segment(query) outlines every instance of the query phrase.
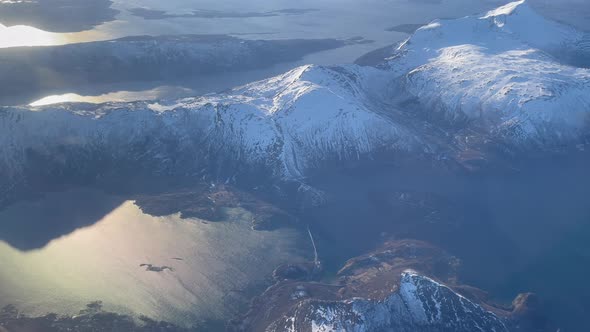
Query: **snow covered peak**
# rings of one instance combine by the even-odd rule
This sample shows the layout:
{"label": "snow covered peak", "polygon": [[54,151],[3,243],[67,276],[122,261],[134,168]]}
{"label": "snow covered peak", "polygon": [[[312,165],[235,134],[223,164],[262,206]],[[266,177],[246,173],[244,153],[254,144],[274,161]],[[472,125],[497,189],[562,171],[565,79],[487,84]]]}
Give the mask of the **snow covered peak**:
{"label": "snow covered peak", "polygon": [[308,169],[331,158],[338,159],[357,159],[361,155],[372,152],[378,147],[395,150],[423,150],[418,136],[402,124],[394,122],[381,114],[381,109],[374,104],[368,86],[383,78],[383,73],[375,69],[352,66],[325,67],[321,66],[303,66],[280,76],[240,87],[224,95],[210,96],[199,99],[200,105],[213,104],[219,115],[232,120],[225,123],[234,131],[239,130],[244,149],[249,150],[254,146],[261,150],[253,155],[263,160],[268,159],[267,152],[272,148],[282,167],[279,173],[292,177],[300,177]]}
{"label": "snow covered peak", "polygon": [[503,321],[498,316],[454,292],[449,288],[429,278],[413,272],[402,273],[401,281],[398,289],[382,300],[376,300],[357,298],[339,301],[324,301],[311,299],[300,303],[291,312],[272,324],[266,331],[270,332],[289,330],[332,331],[395,331],[408,332],[412,331],[501,332],[509,331]]}
{"label": "snow covered peak", "polygon": [[[330,67],[306,65],[294,69],[284,74],[265,80],[248,84],[231,91],[229,98],[244,97],[265,111],[269,115],[282,112],[289,112],[297,104],[314,95],[331,95],[343,99],[351,97],[360,97],[364,93],[360,90],[363,80],[368,79],[370,75],[365,70],[361,71],[356,66],[340,67]],[[312,102],[317,104],[313,108],[322,107],[318,104],[326,101],[319,99]],[[328,113],[329,109],[324,109],[321,113]]]}
{"label": "snow covered peak", "polygon": [[[382,78],[384,73],[376,69],[365,69],[356,66],[338,67],[303,66],[280,76],[249,84],[224,93],[169,102],[145,103],[117,103],[94,106],[79,104],[66,104],[37,108],[0,108],[0,142],[3,142],[0,160],[3,178],[21,182],[26,168],[36,163],[30,158],[45,158],[46,170],[59,169],[66,164],[80,164],[80,172],[88,172],[95,160],[108,156],[108,164],[133,165],[161,173],[174,173],[191,174],[207,169],[223,169],[231,175],[250,169],[266,169],[266,174],[289,178],[299,178],[305,176],[306,171],[332,160],[358,159],[379,149],[386,151],[424,151],[419,135],[409,128],[383,115],[381,108],[374,104],[366,85]],[[0,185],[13,186],[12,182]]]}
{"label": "snow covered peak", "polygon": [[[408,39],[401,49],[406,49],[410,47],[414,49],[420,49],[423,55],[431,55],[441,48],[467,44],[484,46],[491,51],[496,51],[519,48],[535,48],[550,52],[568,46],[588,37],[585,33],[578,31],[570,26],[549,20],[538,13],[524,1],[517,1],[506,5],[480,16],[472,16],[451,20],[437,20],[417,30],[415,34]],[[429,58],[421,58],[422,62]]]}
{"label": "snow covered peak", "polygon": [[483,15],[452,20],[436,21],[420,29],[402,45],[384,66],[398,77],[400,90],[395,92],[401,95],[408,94],[417,98],[423,106],[455,122],[468,120],[470,126],[480,128],[493,137],[507,139],[510,144],[535,142],[542,145],[581,138],[588,127],[590,108],[590,70],[581,65],[585,61],[590,62],[590,36],[569,26],[548,20],[530,8],[525,1],[517,1]]}
{"label": "snow covered peak", "polygon": [[479,19],[492,23],[494,27],[505,34],[509,34],[523,42],[540,49],[549,50],[549,48],[563,47],[565,43],[570,43],[583,37],[584,33],[578,31],[570,26],[547,19],[538,13],[524,1],[513,2],[490,12]]}
{"label": "snow covered peak", "polygon": [[526,4],[526,0],[520,0],[522,1],[517,1],[509,3],[505,5],[490,11],[485,14],[482,18],[486,18],[502,16],[511,15],[517,11],[517,9],[522,10],[524,6],[525,8],[526,6],[525,10],[528,10],[528,6]]}
{"label": "snow covered peak", "polygon": [[573,65],[569,58],[590,60],[590,37],[568,26],[545,19],[521,0],[484,15],[451,20],[436,21],[418,30],[379,68],[349,65],[327,67],[310,65],[297,68],[282,75],[236,88],[228,92],[168,102],[146,103],[118,103],[93,106],[78,104],[60,105],[42,108],[0,108],[0,191],[24,182],[25,170],[42,159],[49,174],[66,164],[79,165],[83,169],[108,156],[111,165],[132,163],[161,172],[178,172],[189,174],[209,168],[229,168],[229,172],[251,168],[264,168],[271,174],[289,178],[304,178],[308,171],[334,161],[358,160],[379,154],[394,158],[408,154],[445,159],[448,154],[467,148],[463,139],[466,132],[475,133],[480,141],[499,143],[510,148],[544,148],[572,146],[585,142],[590,124],[590,69]]}

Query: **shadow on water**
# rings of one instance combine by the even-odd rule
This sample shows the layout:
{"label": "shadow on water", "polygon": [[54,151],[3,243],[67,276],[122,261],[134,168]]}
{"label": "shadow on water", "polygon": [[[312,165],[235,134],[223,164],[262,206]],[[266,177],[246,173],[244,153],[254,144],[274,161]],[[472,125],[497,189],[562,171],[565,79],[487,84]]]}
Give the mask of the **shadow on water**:
{"label": "shadow on water", "polygon": [[123,203],[124,199],[115,196],[107,195],[95,190],[76,189],[71,191],[48,195],[41,199],[17,202],[0,211],[0,239],[22,251],[32,250],[42,248],[52,240],[68,234],[79,228],[90,226],[104,217]]}
{"label": "shadow on water", "polygon": [[98,180],[88,177],[64,176],[58,181],[40,182],[36,189],[28,191],[6,205],[0,205],[0,241],[4,241],[20,251],[28,251],[45,247],[52,240],[68,235],[78,229],[91,226],[104,219],[128,201],[132,201],[143,214],[153,217],[165,217],[178,214],[180,219],[199,219],[204,223],[225,221],[230,215],[226,209],[241,208],[252,214],[248,219],[249,227],[254,231],[272,231],[281,228],[296,228],[300,226],[290,206],[285,206],[284,196],[277,197],[277,187],[269,185],[268,179],[259,178],[254,189],[244,184],[239,185],[221,183],[215,180],[206,180],[190,177],[168,175],[162,176],[142,174],[124,177],[119,175]]}
{"label": "shadow on water", "polygon": [[[590,270],[590,256],[586,244],[590,234],[590,204],[590,178],[587,174],[590,158],[587,152],[557,158],[516,161],[510,164],[518,170],[467,172],[414,166],[384,165],[342,169],[310,178],[309,183],[324,193],[327,199],[324,205],[309,209],[296,218],[310,225],[323,266],[331,273],[349,259],[372,250],[387,238],[409,238],[431,242],[461,259],[463,281],[489,292],[496,301],[506,304],[518,293],[534,291],[545,301],[548,315],[562,327],[589,328],[584,313],[590,311],[590,306],[585,300],[590,294],[590,286],[583,280]],[[0,238],[22,251],[42,247],[53,239],[98,221],[122,203],[123,199],[111,196],[107,199],[98,193],[69,192],[55,197],[41,208],[34,202],[20,202],[0,211]],[[143,210],[156,215],[173,213],[177,210],[199,215],[210,210],[198,191],[137,198]],[[271,206],[250,198],[217,189],[215,200],[226,201],[230,205],[248,203],[248,208],[270,216],[278,213]],[[200,202],[197,209],[192,205],[185,202]]]}
{"label": "shadow on water", "polygon": [[[185,327],[198,326],[200,330],[221,330],[226,320],[247,309],[250,299],[268,288],[274,268],[283,264],[304,262],[308,260],[307,236],[292,228],[283,228],[272,231],[254,229],[266,216],[272,224],[284,216],[272,206],[232,190],[224,190],[215,185],[215,192],[205,191],[203,187],[195,187],[189,192],[148,192],[120,195],[127,198],[122,205],[119,199],[88,189],[46,194],[42,199],[14,204],[0,213],[3,222],[8,215],[15,219],[1,228],[0,255],[4,267],[0,271],[0,307],[12,304],[22,313],[7,320],[12,324],[32,324],[39,327],[38,331],[67,331],[69,327],[80,324],[80,331],[111,330],[112,323],[118,326],[111,331],[148,331],[145,326],[159,327],[156,323],[161,320]],[[72,316],[80,306],[95,299],[104,301],[107,312],[85,317]],[[207,213],[211,210],[223,210],[217,223],[192,217]],[[204,195],[224,204],[220,207],[204,204]],[[144,315],[155,321],[144,321],[138,326],[128,324]],[[0,327],[6,322],[0,313]],[[191,219],[183,219],[182,214],[190,215]],[[26,221],[26,225],[18,225],[18,221]],[[157,331],[177,331],[163,328]],[[132,326],[128,330],[119,326]],[[45,246],[52,238],[56,240]]]}

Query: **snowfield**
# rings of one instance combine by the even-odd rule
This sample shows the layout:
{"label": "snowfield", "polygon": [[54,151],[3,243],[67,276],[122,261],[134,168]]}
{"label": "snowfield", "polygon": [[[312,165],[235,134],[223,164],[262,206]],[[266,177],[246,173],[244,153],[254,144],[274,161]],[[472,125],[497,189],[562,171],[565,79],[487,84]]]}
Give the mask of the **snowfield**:
{"label": "snowfield", "polygon": [[541,145],[580,139],[585,133],[590,105],[590,70],[569,65],[560,55],[571,52],[577,48],[581,52],[586,52],[587,35],[567,26],[546,20],[535,12],[523,0],[503,6],[480,17],[470,17],[448,21],[436,21],[420,29],[398,49],[396,53],[385,66],[400,75],[402,91],[418,98],[422,104],[435,112],[442,112],[449,118],[453,119],[466,117],[495,135],[505,135],[515,144],[526,144],[535,142]]}
{"label": "snowfield", "polygon": [[343,66],[304,66],[277,77],[239,87],[225,93],[179,100],[92,105],[84,104],[66,104],[42,107],[13,107],[0,109],[0,192],[9,192],[14,188],[27,183],[31,173],[45,175],[78,169],[90,174],[101,174],[102,169],[121,166],[145,168],[160,173],[196,174],[206,167],[228,168],[230,173],[249,168],[265,168],[273,175],[284,178],[300,178],[329,159],[344,160],[365,158],[376,152],[391,154],[408,153],[436,156],[461,148],[452,139],[469,130],[489,140],[524,149],[542,149],[586,143],[590,107],[590,70],[571,62],[571,54],[583,55],[588,53],[589,37],[571,27],[547,20],[520,1],[512,3],[480,16],[444,21],[435,21],[417,31],[377,67]]}

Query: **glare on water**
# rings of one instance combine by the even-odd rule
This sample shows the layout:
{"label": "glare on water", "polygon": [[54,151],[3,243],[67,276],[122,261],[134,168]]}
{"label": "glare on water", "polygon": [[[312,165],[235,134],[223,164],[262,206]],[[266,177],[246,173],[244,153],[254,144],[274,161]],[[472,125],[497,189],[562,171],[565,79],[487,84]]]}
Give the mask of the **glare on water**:
{"label": "glare on water", "polygon": [[147,100],[177,98],[193,95],[193,90],[187,88],[168,86],[162,86],[150,90],[132,91],[120,91],[108,93],[100,95],[91,96],[81,95],[74,93],[70,93],[58,95],[51,95],[40,99],[30,103],[30,106],[37,107],[55,104],[77,102],[97,104],[108,102],[130,102],[143,100]]}
{"label": "glare on water", "polygon": [[[197,319],[221,319],[235,313],[236,304],[246,304],[249,299],[243,291],[255,286],[262,286],[275,267],[283,262],[295,262],[303,259],[298,233],[288,229],[270,232],[251,231],[249,222],[250,214],[242,209],[228,210],[228,221],[212,223],[196,219],[181,219],[179,215],[156,217],[144,214],[131,200],[123,203],[94,224],[54,239],[42,248],[24,251],[14,248],[8,242],[0,241],[0,260],[3,266],[0,272],[0,299],[0,306],[13,303],[26,312],[39,315],[50,310],[59,313],[74,313],[91,301],[102,300],[108,309],[135,314],[144,314],[152,317],[189,325]],[[43,218],[30,211],[43,208],[43,201],[31,205],[27,203],[0,212],[0,219],[7,221],[12,218]],[[163,271],[149,271],[140,264],[151,264]]]}
{"label": "glare on water", "polygon": [[44,46],[64,44],[68,42],[67,34],[47,32],[33,27],[22,25],[7,27],[0,24],[0,48],[24,46]]}

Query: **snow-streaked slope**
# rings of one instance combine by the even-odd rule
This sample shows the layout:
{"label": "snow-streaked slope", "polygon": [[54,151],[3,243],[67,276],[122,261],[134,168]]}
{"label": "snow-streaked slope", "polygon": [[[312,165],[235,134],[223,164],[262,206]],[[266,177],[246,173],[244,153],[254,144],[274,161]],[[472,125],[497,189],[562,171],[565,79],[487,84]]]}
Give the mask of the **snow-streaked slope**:
{"label": "snow-streaked slope", "polygon": [[105,169],[115,174],[119,172],[118,167],[135,168],[159,173],[200,174],[210,168],[223,169],[229,176],[252,169],[264,169],[264,174],[296,179],[329,161],[363,158],[377,151],[396,157],[399,152],[431,155],[435,158],[465,147],[454,140],[467,132],[479,135],[487,142],[501,141],[503,146],[542,149],[585,143],[588,130],[588,114],[590,110],[590,70],[570,64],[571,54],[586,54],[589,37],[571,27],[547,20],[530,9],[524,1],[519,1],[482,15],[447,21],[436,21],[420,29],[404,43],[378,68],[353,66],[304,66],[279,76],[237,88],[225,93],[167,102],[103,104],[99,106],[68,104],[38,108],[30,107],[0,109],[0,189],[6,191],[33,176],[37,177],[82,172],[92,176],[101,175]]}
{"label": "snow-streaked slope", "polygon": [[316,332],[339,331],[345,332],[384,331],[398,331],[403,332],[418,331],[495,332],[508,331],[502,320],[497,316],[458,294],[449,288],[427,277],[418,274],[412,271],[405,271],[402,276],[399,288],[386,298],[378,301],[359,298],[341,301],[328,301],[310,300],[301,302],[291,313],[280,319],[271,326],[267,331],[311,331]]}
{"label": "snow-streaked slope", "polygon": [[212,108],[216,114],[215,125],[210,131],[222,136],[223,142],[248,154],[248,158],[272,161],[277,167],[278,173],[290,177],[302,177],[304,171],[329,158],[359,158],[360,154],[369,153],[378,147],[394,150],[412,151],[422,149],[420,139],[414,132],[380,114],[379,106],[374,104],[367,88],[381,79],[384,73],[374,69],[363,69],[355,66],[339,67],[302,66],[283,75],[237,88],[228,94],[208,96],[184,101],[184,107],[196,110]]}
{"label": "snow-streaked slope", "polygon": [[441,112],[450,119],[473,120],[494,136],[508,139],[509,143],[526,144],[533,142],[543,145],[578,139],[584,135],[590,110],[590,70],[569,64],[573,53],[584,58],[588,36],[569,26],[547,20],[535,12],[522,0],[504,6],[480,16],[447,21],[435,21],[421,28],[398,49],[385,66],[399,78],[400,93],[407,93],[418,98],[423,105],[432,111]]}
{"label": "snow-streaked slope", "polygon": [[328,158],[357,158],[362,154],[371,152],[376,146],[388,149],[410,151],[420,146],[420,139],[412,132],[375,111],[365,87],[378,77],[377,70],[365,70],[355,66],[333,68],[304,66],[277,77],[238,88],[227,93],[168,102],[108,104],[97,106],[81,104],[67,104],[37,108],[6,108],[0,111],[0,140],[3,144],[0,156],[3,173],[15,178],[40,158],[50,166],[60,165],[69,168],[71,164],[89,168],[89,163],[108,160],[109,164],[132,163],[165,172],[170,169],[179,170],[185,173],[197,172],[214,161],[224,163],[231,160],[237,164],[267,166],[278,176],[299,177],[309,167]]}
{"label": "snow-streaked slope", "polygon": [[274,137],[281,142],[280,158],[287,175],[303,175],[299,173],[328,158],[355,159],[380,147],[395,150],[413,151],[418,148],[420,140],[415,133],[401,125],[381,116],[379,106],[374,104],[368,92],[368,87],[383,76],[376,70],[359,68],[355,66],[345,67],[326,67],[306,66],[294,70],[284,75],[237,89],[234,96],[216,101],[222,105],[233,104],[237,112],[229,116],[241,113],[238,109],[251,109],[256,113],[265,115],[267,123],[272,123],[274,130],[274,136],[249,124],[242,127],[247,129],[244,135],[246,145],[257,146],[273,144],[267,141],[259,143],[261,137]]}

